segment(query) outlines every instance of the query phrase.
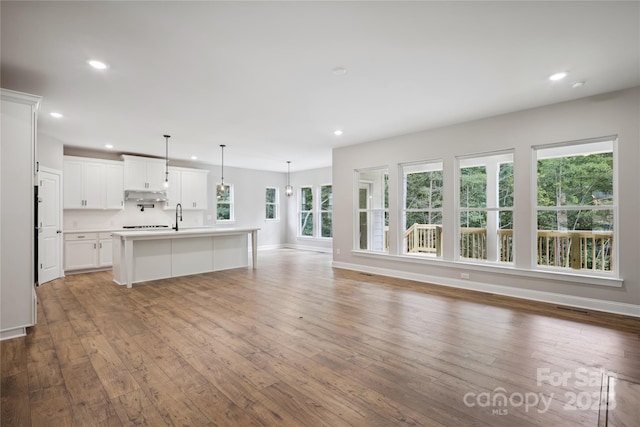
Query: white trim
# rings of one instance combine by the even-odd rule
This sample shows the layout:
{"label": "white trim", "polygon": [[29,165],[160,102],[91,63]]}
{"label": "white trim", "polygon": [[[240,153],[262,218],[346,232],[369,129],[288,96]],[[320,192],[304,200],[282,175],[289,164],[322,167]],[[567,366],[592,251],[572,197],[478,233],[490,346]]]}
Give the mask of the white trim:
{"label": "white trim", "polygon": [[267,251],[271,250],[282,249],[286,247],[286,245],[284,244],[274,244],[270,245],[258,245],[257,250],[260,251]]}
{"label": "white trim", "polygon": [[287,243],[282,246],[285,248],[298,250],[311,251],[318,252],[327,253],[331,254],[333,251],[333,247],[309,246],[295,244]]}
{"label": "white trim", "polygon": [[424,257],[417,255],[393,255],[382,252],[363,251],[353,250],[350,252],[356,256],[361,256],[396,262],[403,262],[434,266],[446,268],[452,268],[468,270],[471,269],[484,272],[533,278],[579,283],[585,285],[591,285],[613,287],[621,288],[625,280],[611,276],[599,275],[589,275],[557,270],[553,270],[549,269],[545,271],[538,269],[533,270],[517,268],[511,263],[501,263],[460,261],[452,261],[431,257]]}
{"label": "white trim", "polygon": [[422,274],[405,272],[394,270],[333,261],[331,267],[381,275],[391,277],[450,287],[490,293],[529,300],[569,306],[636,317],[640,317],[640,305],[616,302],[540,291],[516,288],[494,285],[466,280],[462,280]]}
{"label": "white trim", "polygon": [[0,331],[0,341],[26,336],[26,327],[22,326],[24,327],[18,327],[10,329]]}

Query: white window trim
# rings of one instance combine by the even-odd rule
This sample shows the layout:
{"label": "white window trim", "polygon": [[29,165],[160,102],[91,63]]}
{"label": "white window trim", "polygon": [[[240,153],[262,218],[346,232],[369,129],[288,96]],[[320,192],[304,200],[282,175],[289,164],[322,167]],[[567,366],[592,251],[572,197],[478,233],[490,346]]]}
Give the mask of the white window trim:
{"label": "white window trim", "polygon": [[333,230],[333,203],[331,206],[331,210],[322,210],[322,187],[331,186],[331,193],[333,196],[333,186],[330,182],[325,184],[319,184],[317,191],[317,219],[318,217],[317,226],[317,238],[324,240],[332,240],[333,237],[322,236],[322,213],[331,213],[332,228]]}
{"label": "white window trim", "polygon": [[[315,217],[314,207],[316,202],[315,197],[313,185],[301,185],[297,193],[298,194],[297,209],[297,237],[305,239],[311,239],[315,238],[317,225],[317,221]],[[302,232],[302,223],[301,225],[302,215],[305,212],[310,212],[312,216],[314,223],[312,229],[312,235],[303,235]],[[312,201],[311,206],[311,210],[302,210],[302,204],[303,200],[302,195],[303,189],[307,188],[311,190]]]}
{"label": "white window trim", "polygon": [[[377,171],[386,171],[389,176],[390,169],[388,165],[384,165],[382,166],[357,169],[354,169],[354,183],[353,187],[354,191],[353,198],[353,233],[352,252],[359,252],[388,255],[390,250],[386,251],[363,250],[358,248],[359,244],[359,238],[358,234],[359,230],[359,216],[362,210],[368,213],[377,212],[381,212],[390,216],[391,206],[387,208],[363,209],[359,209],[359,200],[360,182],[372,182],[370,181],[360,181],[360,174],[364,172]],[[367,241],[371,241],[370,237]]]}
{"label": "white window trim", "polygon": [[441,208],[429,209],[406,209],[406,190],[404,177],[405,173],[405,168],[428,164],[435,164],[440,163],[441,169],[435,169],[432,171],[442,171],[443,177],[443,190],[444,188],[444,159],[432,159],[428,160],[416,161],[401,163],[398,166],[398,183],[399,189],[398,193],[401,197],[397,200],[400,204],[398,212],[398,224],[397,228],[400,232],[396,235],[397,241],[398,254],[413,257],[426,258],[441,259],[443,255],[439,257],[435,254],[423,253],[413,254],[405,252],[403,235],[405,231],[406,212],[431,212],[440,213],[442,217],[443,227],[445,222],[444,211],[444,192],[443,195],[443,205]]}
{"label": "white window trim", "polygon": [[[591,278],[595,280],[599,278],[606,278],[610,280],[619,282],[622,287],[623,280],[620,275],[619,260],[620,256],[619,243],[619,178],[618,135],[608,135],[608,136],[537,145],[531,146],[531,168],[532,174],[530,194],[531,208],[531,254],[530,265],[532,270],[538,272],[552,272],[557,275],[576,276],[584,279]],[[537,151],[543,149],[569,147],[608,141],[612,141],[613,163],[613,186],[614,204],[600,207],[592,206],[589,210],[597,210],[601,209],[613,210],[613,250],[614,254],[612,272],[601,272],[585,270],[576,270],[558,267],[539,266],[537,262],[537,215],[539,210],[556,210],[556,207],[538,207],[537,192]],[[569,206],[567,210],[571,210],[576,207]]]}
{"label": "white window trim", "polygon": [[[267,189],[271,189],[275,190],[275,201],[274,203],[270,203],[266,201],[266,193],[265,196],[265,212],[264,210],[265,217],[265,221],[275,222],[280,221],[280,198],[279,189],[276,187],[270,187],[268,186],[264,188]],[[268,206],[269,205],[274,205],[275,207],[275,218],[267,218],[266,215],[266,206]]]}
{"label": "white window trim", "polygon": [[220,183],[216,183],[216,212],[215,219],[216,217],[215,223],[225,224],[234,223],[235,221],[235,200],[234,202],[235,197],[234,186],[233,184],[225,183],[225,186],[229,187],[230,198],[230,202],[224,202],[224,204],[229,204],[230,210],[230,219],[217,219],[217,209],[219,203],[217,199],[217,189]]}
{"label": "white window trim", "polygon": [[[503,150],[494,151],[463,155],[455,157],[454,182],[454,204],[455,208],[454,221],[454,261],[464,263],[482,265],[488,264],[493,265],[509,267],[516,264],[516,255],[514,251],[513,262],[505,262],[485,260],[477,260],[461,257],[460,252],[460,217],[462,212],[480,211],[489,213],[490,212],[510,211],[515,213],[516,205],[516,199],[514,196],[514,204],[510,207],[501,207],[497,206],[480,208],[475,208],[461,207],[460,198],[460,175],[461,163],[470,160],[504,156],[504,160],[511,156],[511,162],[514,166],[514,175],[515,173],[515,149],[507,149]],[[514,223],[513,234],[514,248],[515,250],[516,229]],[[508,162],[496,158],[496,165]],[[467,165],[463,167],[472,167],[476,165]],[[498,230],[499,225],[498,223],[495,230]],[[489,230],[487,228],[487,239]]]}

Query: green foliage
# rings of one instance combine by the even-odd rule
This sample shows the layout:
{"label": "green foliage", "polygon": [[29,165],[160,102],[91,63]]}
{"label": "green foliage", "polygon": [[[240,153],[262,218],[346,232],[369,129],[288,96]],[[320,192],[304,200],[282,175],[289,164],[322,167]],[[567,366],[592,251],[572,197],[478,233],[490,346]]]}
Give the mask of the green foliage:
{"label": "green foliage", "polygon": [[231,212],[230,205],[227,203],[221,203],[219,201],[216,208],[217,212],[217,219],[220,220],[230,220],[231,218]]}
{"label": "green foliage", "polygon": [[486,208],[486,187],[487,185],[486,166],[474,166],[474,167],[460,168],[460,206],[467,208]]}
{"label": "green foliage", "polygon": [[265,193],[265,199],[266,203],[276,203],[276,189],[274,188],[266,188]]}
{"label": "green foliage", "polygon": [[321,201],[320,199],[320,208],[321,212],[320,217],[321,225],[321,237],[332,237],[332,212],[333,206],[332,185],[326,185],[321,187],[320,192]]}
{"label": "green foliage", "polygon": [[498,207],[513,207],[514,203],[514,168],[513,163],[501,163],[499,167],[499,178],[498,187],[499,185],[498,193]]}
{"label": "green foliage", "polygon": [[613,204],[613,153],[600,153],[590,155],[545,159],[538,161],[538,187],[537,194],[538,206],[545,207],[558,207],[567,206],[568,210],[544,211],[538,211],[538,228],[544,230],[611,230],[613,223],[613,215],[611,210],[601,211],[587,208],[592,206]]}
{"label": "green foliage", "polygon": [[217,220],[231,220],[231,187],[226,184],[223,190],[218,185],[216,188],[216,216]]}
{"label": "green foliage", "polygon": [[275,219],[277,218],[276,213],[276,205],[274,204],[266,204],[266,208],[265,217],[267,219]]}
{"label": "green foliage", "polygon": [[309,211],[301,212],[300,217],[300,224],[301,236],[306,236],[313,237],[313,213]]}

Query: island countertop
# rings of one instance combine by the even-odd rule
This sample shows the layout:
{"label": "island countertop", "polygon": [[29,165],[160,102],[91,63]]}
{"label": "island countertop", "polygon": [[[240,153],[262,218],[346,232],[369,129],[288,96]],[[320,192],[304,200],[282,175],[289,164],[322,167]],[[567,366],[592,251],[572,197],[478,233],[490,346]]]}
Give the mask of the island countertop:
{"label": "island countertop", "polygon": [[238,228],[218,229],[204,227],[197,228],[150,230],[137,230],[117,231],[112,233],[113,243],[113,281],[131,288],[134,283],[241,267],[249,266],[248,251],[248,236],[251,236],[252,267],[255,269],[257,265],[257,232],[260,228]]}
{"label": "island countertop", "polygon": [[260,228],[234,228],[218,229],[210,227],[200,227],[196,228],[181,228],[177,231],[173,229],[133,230],[120,230],[112,232],[112,235],[128,239],[150,239],[159,238],[166,239],[167,237],[171,238],[175,238],[199,236],[211,236],[222,235],[247,234],[257,232]]}

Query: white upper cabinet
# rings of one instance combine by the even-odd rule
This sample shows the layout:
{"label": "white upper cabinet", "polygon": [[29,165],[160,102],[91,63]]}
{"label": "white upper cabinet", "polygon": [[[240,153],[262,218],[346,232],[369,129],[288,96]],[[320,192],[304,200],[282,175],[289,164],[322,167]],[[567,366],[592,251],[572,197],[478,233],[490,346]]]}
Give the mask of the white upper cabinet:
{"label": "white upper cabinet", "polygon": [[124,163],[124,184],[125,190],[152,191],[164,191],[163,185],[165,174],[165,160],[123,155]]}
{"label": "white upper cabinet", "polygon": [[203,210],[207,209],[207,171],[195,170],[183,170],[181,174],[181,197],[183,208],[188,209],[194,209]]}
{"label": "white upper cabinet", "polygon": [[175,209],[176,205],[181,202],[181,179],[182,175],[179,169],[174,167],[169,167],[169,186],[167,190],[167,200],[165,206],[166,209]]}
{"label": "white upper cabinet", "polygon": [[167,193],[168,200],[165,206],[168,209],[174,209],[177,203],[181,203],[183,210],[207,210],[207,180],[208,170],[173,167],[169,167],[169,187]]}
{"label": "white upper cabinet", "polygon": [[64,185],[64,209],[104,209],[104,179],[105,165],[100,163],[90,161],[85,159],[65,157],[64,164],[64,173],[63,177]]}
{"label": "white upper cabinet", "polygon": [[107,164],[105,172],[106,181],[105,190],[105,209],[122,209],[124,206],[124,165],[119,161],[118,164]]}
{"label": "white upper cabinet", "polygon": [[122,162],[76,157],[64,156],[64,209],[122,209],[124,205],[123,172]]}

